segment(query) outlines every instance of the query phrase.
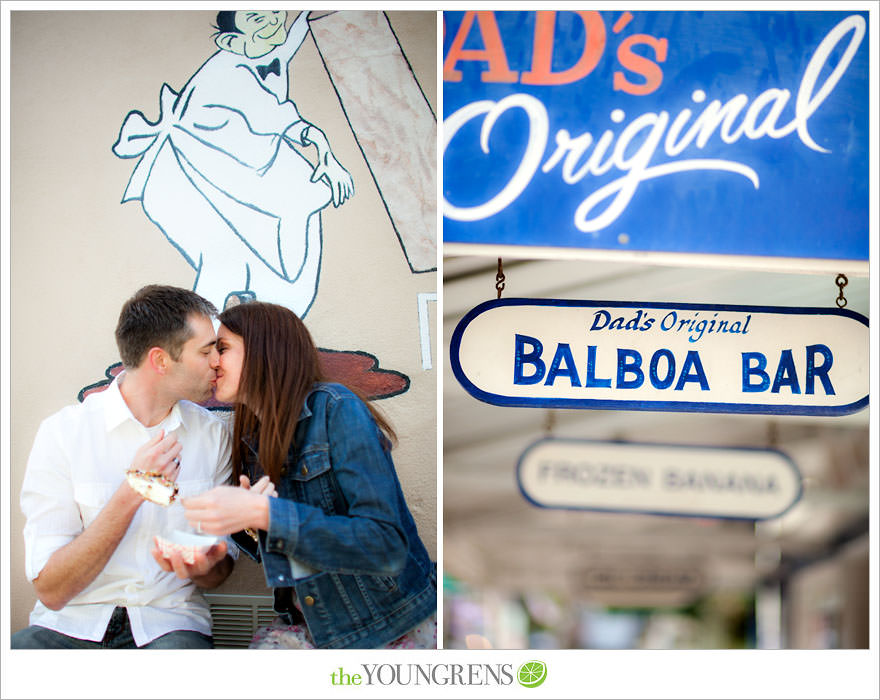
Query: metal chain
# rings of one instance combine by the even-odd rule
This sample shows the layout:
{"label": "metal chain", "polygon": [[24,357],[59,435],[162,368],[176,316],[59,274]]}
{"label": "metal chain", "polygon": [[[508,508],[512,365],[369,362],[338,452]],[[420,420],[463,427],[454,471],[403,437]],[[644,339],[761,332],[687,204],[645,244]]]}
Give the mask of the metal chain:
{"label": "metal chain", "polygon": [[779,427],[776,421],[770,421],[767,425],[767,448],[776,449],[779,444]]}
{"label": "metal chain", "polygon": [[848,282],[847,276],[841,273],[837,275],[835,282],[839,288],[839,295],[836,301],[839,308],[845,307],[847,303],[847,300],[844,295],[844,287],[847,286]]}
{"label": "metal chain", "polygon": [[556,424],[556,415],[554,411],[548,409],[545,418],[544,427],[544,431],[547,436],[552,436],[554,428]]}
{"label": "metal chain", "polygon": [[499,256],[498,261],[498,270],[496,276],[496,282],[497,298],[500,299],[505,285],[505,276],[503,272],[502,264],[502,260]]}

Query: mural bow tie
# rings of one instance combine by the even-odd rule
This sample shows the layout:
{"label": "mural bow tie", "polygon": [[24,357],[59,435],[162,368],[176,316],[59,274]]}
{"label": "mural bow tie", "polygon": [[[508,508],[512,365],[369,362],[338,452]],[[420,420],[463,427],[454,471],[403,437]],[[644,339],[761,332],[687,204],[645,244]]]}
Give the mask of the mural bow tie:
{"label": "mural bow tie", "polygon": [[257,65],[257,70],[259,75],[262,80],[265,80],[268,74],[273,73],[280,76],[280,62],[278,58],[276,58],[267,65]]}

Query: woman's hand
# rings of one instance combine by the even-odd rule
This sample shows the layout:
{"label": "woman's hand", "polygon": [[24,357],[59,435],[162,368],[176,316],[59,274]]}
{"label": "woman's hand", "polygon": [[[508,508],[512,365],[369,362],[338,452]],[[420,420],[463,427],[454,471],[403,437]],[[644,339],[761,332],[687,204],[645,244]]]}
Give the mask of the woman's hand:
{"label": "woman's hand", "polygon": [[[184,499],[182,503],[184,507],[187,520],[193,528],[204,533],[214,535],[226,535],[250,528],[268,530],[269,524],[269,495],[261,493],[254,488],[242,488],[231,486],[218,486],[200,495]],[[266,489],[266,485],[261,485],[261,489]],[[262,484],[262,479],[255,486]]]}
{"label": "woman's hand", "polygon": [[254,492],[277,498],[277,493],[274,485],[270,480],[268,475],[262,477],[251,487],[249,478],[245,475],[240,475],[240,486],[245,489],[249,489]]}

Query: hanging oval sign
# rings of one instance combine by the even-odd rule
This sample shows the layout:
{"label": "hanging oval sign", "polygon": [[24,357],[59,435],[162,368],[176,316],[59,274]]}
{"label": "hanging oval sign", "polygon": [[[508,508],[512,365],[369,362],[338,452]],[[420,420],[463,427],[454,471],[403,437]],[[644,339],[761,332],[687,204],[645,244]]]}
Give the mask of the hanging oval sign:
{"label": "hanging oval sign", "polygon": [[854,412],[868,405],[869,353],[868,319],[846,309],[507,298],[486,302],[475,307],[458,323],[450,343],[450,363],[457,380],[473,396],[485,402],[504,406],[816,415],[836,416]]}
{"label": "hanging oval sign", "polygon": [[781,516],[801,498],[802,482],[799,470],[789,457],[777,450],[607,442],[572,439],[542,439],[525,449],[517,466],[517,479],[521,491],[527,500],[540,507],[715,518],[761,520]]}

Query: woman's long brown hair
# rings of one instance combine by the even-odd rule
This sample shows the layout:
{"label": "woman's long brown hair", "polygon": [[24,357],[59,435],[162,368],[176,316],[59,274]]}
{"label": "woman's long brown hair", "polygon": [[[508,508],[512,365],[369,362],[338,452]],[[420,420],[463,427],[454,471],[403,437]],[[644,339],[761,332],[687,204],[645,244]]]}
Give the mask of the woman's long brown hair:
{"label": "woman's long brown hair", "polygon": [[[234,406],[234,420],[232,454],[234,483],[238,484],[245,448],[241,439],[257,437],[259,441],[258,455],[261,466],[274,484],[279,484],[281,469],[293,440],[297,423],[307,396],[315,383],[326,380],[322,373],[317,349],[305,324],[291,310],[278,305],[262,302],[249,302],[228,308],[219,315],[220,322],[230,331],[243,338],[244,354],[237,397]],[[387,421],[370,402],[365,401],[377,424],[392,442],[397,438]]]}

